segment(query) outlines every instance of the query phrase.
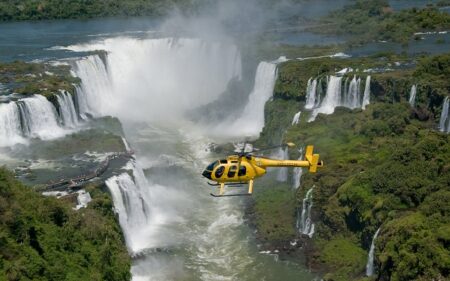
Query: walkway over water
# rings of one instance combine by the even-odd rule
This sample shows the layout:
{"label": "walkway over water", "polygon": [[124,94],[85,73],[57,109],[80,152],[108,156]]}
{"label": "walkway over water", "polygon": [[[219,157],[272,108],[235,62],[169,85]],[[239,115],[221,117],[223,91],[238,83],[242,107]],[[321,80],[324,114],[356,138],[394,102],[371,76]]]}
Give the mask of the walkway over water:
{"label": "walkway over water", "polygon": [[61,189],[79,187],[85,183],[97,177],[99,177],[106,172],[110,164],[110,161],[121,157],[130,158],[134,155],[132,151],[126,151],[128,152],[115,153],[111,155],[107,156],[107,158],[98,165],[95,169],[90,172],[78,175],[79,176],[68,178],[63,178],[56,181],[51,181],[44,186],[43,191],[53,191]]}

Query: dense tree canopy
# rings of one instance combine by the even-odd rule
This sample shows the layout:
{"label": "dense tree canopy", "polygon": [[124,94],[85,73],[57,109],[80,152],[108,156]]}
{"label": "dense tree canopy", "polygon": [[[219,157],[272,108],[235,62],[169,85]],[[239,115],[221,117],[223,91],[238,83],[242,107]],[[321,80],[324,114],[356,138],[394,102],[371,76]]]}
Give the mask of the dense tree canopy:
{"label": "dense tree canopy", "polygon": [[13,174],[0,167],[0,280],[53,280],[57,281],[66,280],[130,280],[130,261],[120,229],[112,211],[112,203],[106,194],[99,192],[91,203],[89,208],[78,211],[73,211],[68,203],[60,201],[54,198],[45,198],[14,179]]}

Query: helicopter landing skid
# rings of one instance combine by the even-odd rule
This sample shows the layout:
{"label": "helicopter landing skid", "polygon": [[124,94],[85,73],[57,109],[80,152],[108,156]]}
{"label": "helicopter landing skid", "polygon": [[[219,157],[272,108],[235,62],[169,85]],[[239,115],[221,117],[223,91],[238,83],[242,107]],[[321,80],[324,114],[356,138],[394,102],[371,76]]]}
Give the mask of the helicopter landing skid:
{"label": "helicopter landing skid", "polygon": [[217,198],[220,197],[231,197],[246,196],[250,196],[252,195],[248,193],[238,194],[234,194],[222,195],[218,195],[211,193],[210,194],[210,195]]}
{"label": "helicopter landing skid", "polygon": [[[248,184],[246,183],[228,183],[230,184],[225,184],[225,186],[238,186]],[[216,184],[208,182],[207,181],[208,185],[212,186],[216,186],[219,187],[220,185],[221,184]]]}

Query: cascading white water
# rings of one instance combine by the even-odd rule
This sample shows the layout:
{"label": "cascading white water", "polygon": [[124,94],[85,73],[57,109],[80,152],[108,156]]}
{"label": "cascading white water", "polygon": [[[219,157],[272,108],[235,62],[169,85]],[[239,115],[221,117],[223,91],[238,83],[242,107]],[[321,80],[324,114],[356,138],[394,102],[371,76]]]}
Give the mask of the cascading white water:
{"label": "cascading white water", "polygon": [[229,136],[237,136],[241,137],[242,135],[254,137],[258,137],[264,126],[265,119],[264,114],[264,107],[266,102],[272,97],[277,75],[277,71],[276,64],[265,62],[260,62],[257,68],[254,87],[249,96],[249,100],[241,116],[230,125],[224,124],[220,126],[220,132],[224,133]]}
{"label": "cascading white water", "polygon": [[[448,118],[449,114],[449,97],[446,97],[444,100],[442,108],[441,117],[440,115],[439,129],[441,132],[445,132],[449,133],[450,131],[450,118]],[[448,123],[447,125],[445,124]]]}
{"label": "cascading white water", "polygon": [[328,84],[327,91],[325,97],[321,103],[320,107],[314,109],[309,120],[313,122],[319,113],[328,114],[333,114],[335,107],[339,106],[341,101],[341,87],[342,77],[330,76],[328,80]]}
{"label": "cascading white water", "polygon": [[366,267],[366,276],[373,276],[375,272],[374,265],[374,259],[375,245],[375,241],[379,233],[380,229],[381,228],[378,228],[373,237],[370,249],[368,255],[368,259]]}
{"label": "cascading white water", "polygon": [[413,107],[415,106],[416,94],[417,90],[417,86],[415,85],[414,85],[411,87],[409,99],[409,102],[412,108]]}
{"label": "cascading white water", "polygon": [[316,93],[316,106],[307,122],[313,122],[319,113],[326,114],[332,114],[337,106],[343,106],[351,109],[360,108],[364,109],[370,102],[370,89],[371,77],[367,75],[363,97],[361,99],[361,78],[357,78],[356,74],[351,81],[347,78],[345,80],[343,90],[342,87],[342,76],[329,76],[327,82],[327,92],[322,102],[320,102],[320,95]]}
{"label": "cascading white water", "polygon": [[313,79],[311,77],[308,81],[306,93],[306,100],[305,109],[312,109],[316,105],[316,101],[317,83],[317,79]]}
{"label": "cascading white water", "polygon": [[[294,169],[293,167],[293,189],[297,189],[300,187],[301,179],[303,171],[303,169],[299,167],[295,167]],[[302,160],[303,158],[303,148],[302,148],[299,150],[300,156],[298,159],[298,160]]]}
{"label": "cascading white water", "polygon": [[[288,176],[288,168],[286,167],[281,167],[283,168],[278,168],[276,180],[280,182],[287,182]],[[285,148],[280,148],[278,152],[278,159],[282,159],[284,160],[289,159],[288,149],[287,147]]]}
{"label": "cascading white water", "polygon": [[349,90],[349,79],[347,76],[345,79],[343,91],[344,91],[342,95],[342,99],[344,102],[345,104],[345,102],[348,98]]}
{"label": "cascading white water", "polygon": [[58,117],[55,107],[43,96],[39,95],[35,95],[29,98],[25,98],[21,99],[17,102],[21,113],[23,124],[22,130],[25,136],[34,138],[38,138],[46,140],[63,136],[66,132],[59,126]]}
{"label": "cascading white water", "polygon": [[347,107],[353,109],[357,108],[361,106],[360,101],[360,78],[357,79],[355,75],[350,83],[348,91],[346,95],[347,95],[344,99],[342,105]]}
{"label": "cascading white water", "polygon": [[19,109],[15,102],[11,102],[7,103],[0,103],[0,146],[8,146],[13,145],[19,143],[24,143],[25,141],[22,135],[21,123]]}
{"label": "cascading white water", "polygon": [[[146,179],[142,173],[142,169],[133,161],[126,167],[130,172],[121,174],[108,179],[107,184],[111,192],[130,253],[135,257],[131,270],[134,280],[230,280],[248,275],[248,268],[269,263],[271,268],[279,265],[264,260],[245,244],[249,241],[241,231],[245,229],[240,208],[230,201],[214,201],[208,196],[206,184],[197,180],[197,164],[166,167],[157,163],[162,153],[196,158],[186,146],[201,146],[201,153],[205,153],[197,138],[187,138],[184,132],[204,138],[203,129],[188,121],[184,113],[215,100],[223,93],[231,80],[241,77],[240,53],[235,46],[221,43],[208,43],[198,39],[147,39],[115,38],[88,45],[70,46],[75,51],[107,50],[102,58],[94,56],[82,59],[75,68],[74,74],[79,77],[86,74],[79,89],[82,98],[76,101],[81,109],[84,101],[86,110],[79,112],[96,116],[107,114],[119,117],[130,140],[138,153],[140,163],[146,166]],[[215,129],[226,137],[258,135],[264,125],[264,104],[272,96],[276,77],[276,67],[274,63],[261,62],[257,68],[254,87],[249,96],[249,101],[242,115],[215,125]],[[93,67],[88,64],[100,64],[104,67]],[[93,92],[94,99],[89,100],[89,92]],[[209,133],[214,129],[204,128]],[[88,83],[97,83],[97,85],[84,85]],[[104,74],[95,73],[96,69]],[[200,153],[194,148],[194,154]],[[257,276],[265,274],[253,273]]]}
{"label": "cascading white water", "polygon": [[311,239],[315,231],[315,226],[311,218],[311,211],[313,204],[313,194],[312,194],[314,187],[307,191],[302,203],[302,209],[300,217],[300,221],[298,221],[297,226],[299,231],[303,234],[308,235]]}
{"label": "cascading white water", "polygon": [[59,107],[60,116],[64,125],[67,127],[73,128],[77,126],[78,124],[78,117],[72,97],[72,95],[65,91],[61,91],[57,96],[57,99]]}
{"label": "cascading white water", "polygon": [[86,119],[88,114],[95,117],[99,117],[108,114],[108,103],[110,102],[112,89],[110,88],[111,84],[108,75],[106,66],[102,60],[98,55],[93,55],[75,61],[74,66],[73,75],[79,77],[82,82],[80,85],[76,85],[76,95],[78,107],[80,115],[83,119]]}
{"label": "cascading white water", "polygon": [[129,251],[133,254],[148,247],[148,243],[146,235],[151,218],[151,204],[150,191],[148,187],[148,183],[143,173],[142,169],[139,168],[133,160],[124,167],[132,172],[132,176],[125,172],[117,176],[113,176],[105,182],[112,196],[115,210],[118,214],[120,224],[123,230],[126,241]]}
{"label": "cascading white water", "polygon": [[211,43],[199,39],[179,38],[146,39],[140,40],[129,38],[112,38],[93,44],[69,46],[68,49],[76,51],[85,51],[104,50],[108,52],[105,56],[106,65],[98,55],[90,56],[76,63],[75,75],[81,78],[82,82],[79,101],[80,113],[89,113],[94,115],[115,115],[122,120],[139,121],[152,121],[177,122],[187,111],[199,106],[207,104],[215,100],[219,95],[225,91],[228,84],[233,78],[241,79],[241,59],[239,50],[233,45],[221,43]]}
{"label": "cascading white water", "polygon": [[365,110],[366,106],[370,104],[370,93],[371,79],[371,75],[367,76],[365,84],[365,88],[363,96],[362,107],[363,110]]}
{"label": "cascading white water", "polygon": [[297,125],[299,122],[301,114],[301,111],[300,111],[296,113],[293,118],[292,122],[292,126]]}

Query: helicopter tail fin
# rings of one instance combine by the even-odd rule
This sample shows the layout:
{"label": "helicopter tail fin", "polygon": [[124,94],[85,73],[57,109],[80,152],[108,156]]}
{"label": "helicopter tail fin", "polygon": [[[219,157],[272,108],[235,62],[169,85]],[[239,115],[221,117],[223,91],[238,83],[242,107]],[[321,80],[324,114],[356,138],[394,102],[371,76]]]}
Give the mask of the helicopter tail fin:
{"label": "helicopter tail fin", "polygon": [[316,172],[318,167],[323,167],[323,162],[321,161],[319,161],[319,154],[313,154],[313,148],[315,148],[311,145],[308,145],[306,148],[305,158],[309,163],[310,164],[309,168],[309,172],[314,173]]}

